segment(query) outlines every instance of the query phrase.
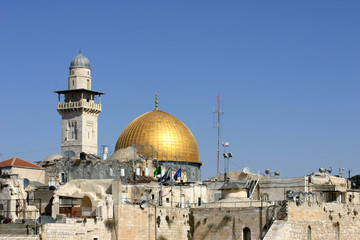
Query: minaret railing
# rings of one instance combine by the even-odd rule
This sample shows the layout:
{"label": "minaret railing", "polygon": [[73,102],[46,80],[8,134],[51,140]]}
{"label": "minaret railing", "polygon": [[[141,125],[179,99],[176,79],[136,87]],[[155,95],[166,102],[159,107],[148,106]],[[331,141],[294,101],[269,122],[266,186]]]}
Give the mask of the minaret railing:
{"label": "minaret railing", "polygon": [[89,108],[101,110],[101,104],[98,104],[94,102],[88,102],[85,100],[80,100],[82,101],[74,102],[70,102],[58,103],[58,109],[62,109],[79,108]]}

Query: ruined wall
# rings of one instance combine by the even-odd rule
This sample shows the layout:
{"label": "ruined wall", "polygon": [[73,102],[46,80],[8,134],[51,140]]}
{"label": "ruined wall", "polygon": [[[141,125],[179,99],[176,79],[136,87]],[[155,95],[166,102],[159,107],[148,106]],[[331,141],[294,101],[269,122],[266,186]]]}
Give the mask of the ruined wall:
{"label": "ruined wall", "polygon": [[[27,194],[24,189],[23,184],[23,180],[16,177],[14,178],[0,178],[0,205],[2,209],[0,212],[0,220],[4,217],[8,217],[14,221],[18,219],[29,218],[33,218],[33,214],[35,210],[28,207],[26,203]],[[24,211],[27,213],[24,215]]]}
{"label": "ruined wall", "polygon": [[[360,216],[359,218],[360,209],[360,205],[352,205],[332,203],[326,203],[318,205],[309,206],[305,204],[298,206],[294,203],[290,203],[288,209],[289,216],[287,221],[285,223],[277,222],[271,228],[265,239],[266,240],[273,240],[302,239],[306,240],[309,233],[312,240],[335,239],[352,239],[350,240],[360,239]],[[282,228],[277,226],[282,225]]]}

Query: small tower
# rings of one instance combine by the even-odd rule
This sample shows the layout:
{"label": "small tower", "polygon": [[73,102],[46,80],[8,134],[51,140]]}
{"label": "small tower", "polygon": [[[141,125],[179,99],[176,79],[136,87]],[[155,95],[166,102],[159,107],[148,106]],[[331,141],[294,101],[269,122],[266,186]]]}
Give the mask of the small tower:
{"label": "small tower", "polygon": [[[56,91],[54,92],[58,94],[58,106],[57,110],[62,117],[62,130],[61,151],[63,156],[79,156],[81,152],[97,155],[98,149],[97,141],[98,137],[98,116],[101,111],[101,95],[104,93],[91,90],[91,71],[89,59],[82,55],[80,50],[78,55],[72,60],[69,69],[68,86],[68,90]],[[95,102],[95,97],[98,96],[98,103]],[[62,93],[64,95],[63,102],[61,101],[62,97]]]}

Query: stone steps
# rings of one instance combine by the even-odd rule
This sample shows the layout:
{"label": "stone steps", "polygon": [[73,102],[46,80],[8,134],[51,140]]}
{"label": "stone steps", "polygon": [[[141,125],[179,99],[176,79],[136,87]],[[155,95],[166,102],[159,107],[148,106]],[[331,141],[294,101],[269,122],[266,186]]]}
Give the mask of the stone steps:
{"label": "stone steps", "polygon": [[264,240],[277,240],[280,235],[282,231],[286,225],[287,222],[285,221],[279,220],[275,220],[268,231],[263,239]]}

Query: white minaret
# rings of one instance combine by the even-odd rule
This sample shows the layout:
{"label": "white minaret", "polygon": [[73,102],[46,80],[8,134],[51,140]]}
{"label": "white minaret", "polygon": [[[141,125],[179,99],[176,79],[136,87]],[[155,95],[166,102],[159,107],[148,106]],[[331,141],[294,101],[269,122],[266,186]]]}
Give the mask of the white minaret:
{"label": "white minaret", "polygon": [[[61,151],[63,156],[79,156],[81,152],[97,155],[98,147],[97,143],[98,135],[98,116],[101,111],[101,95],[104,93],[91,90],[91,71],[89,59],[82,55],[80,50],[78,55],[71,61],[68,82],[68,90],[59,91],[55,91],[58,95],[58,106],[57,110],[62,117],[62,130]],[[64,101],[61,103],[61,95],[64,94]],[[95,102],[95,97],[98,96],[98,103]]]}

